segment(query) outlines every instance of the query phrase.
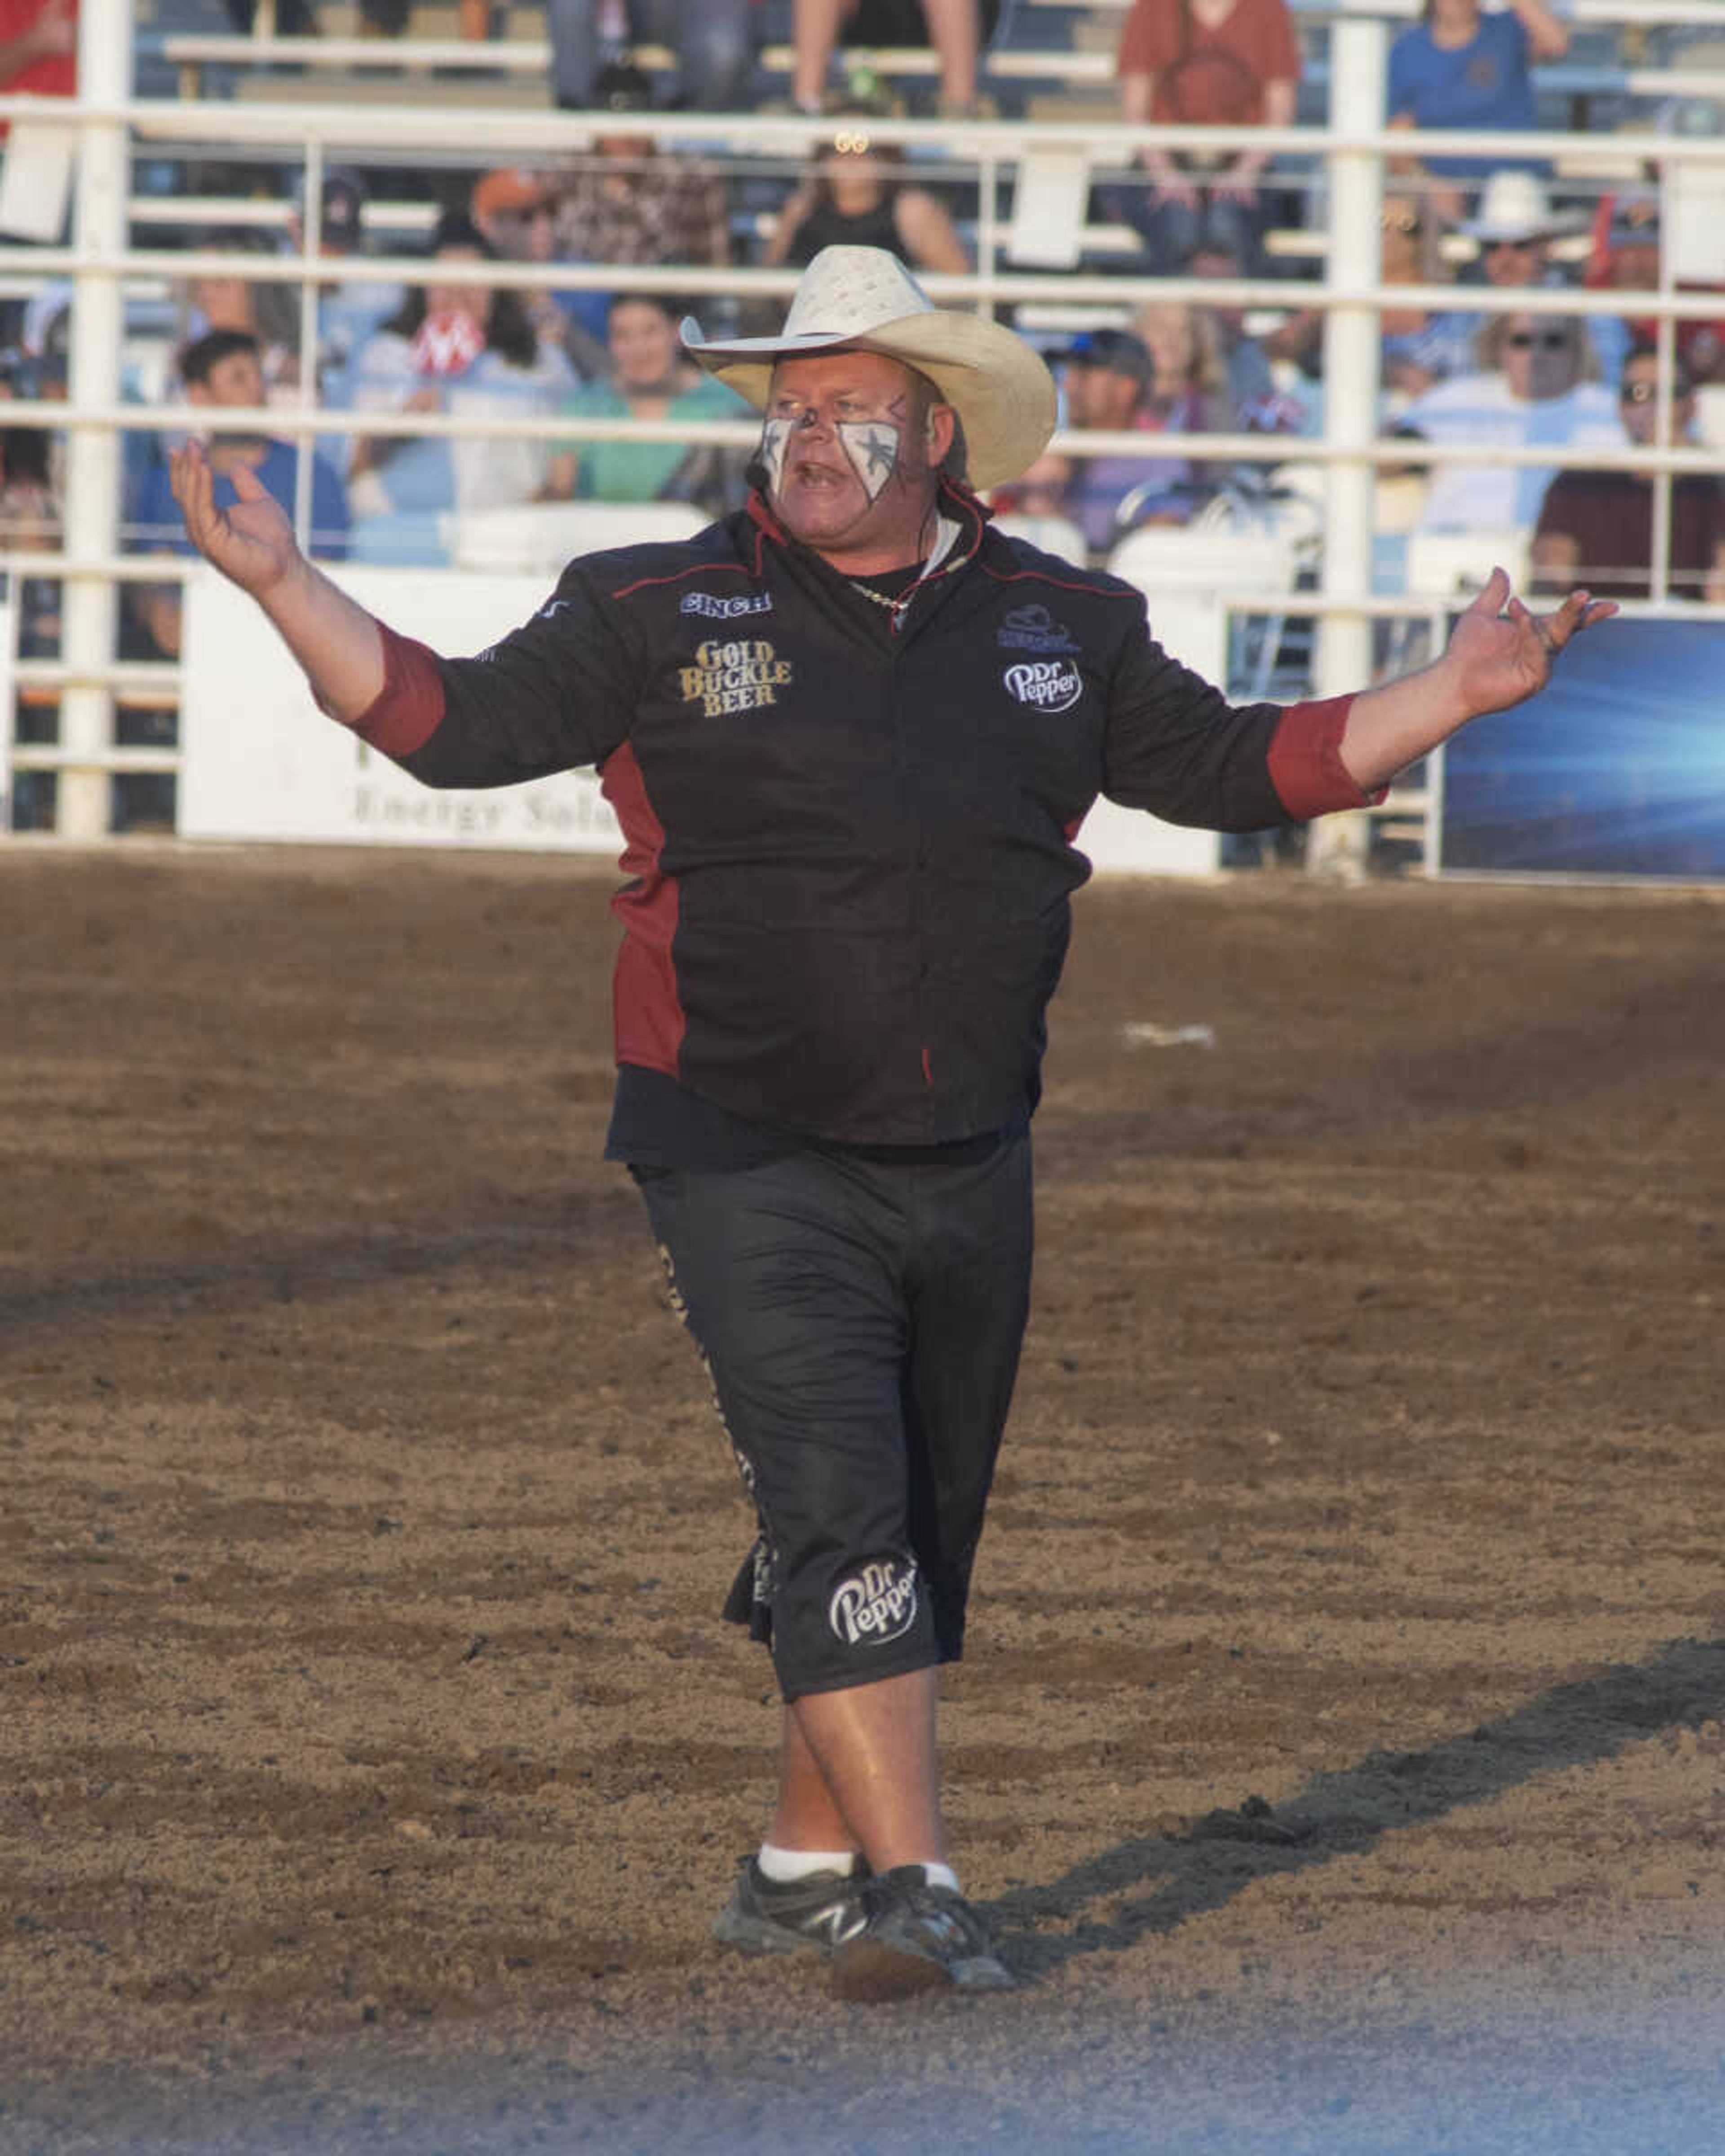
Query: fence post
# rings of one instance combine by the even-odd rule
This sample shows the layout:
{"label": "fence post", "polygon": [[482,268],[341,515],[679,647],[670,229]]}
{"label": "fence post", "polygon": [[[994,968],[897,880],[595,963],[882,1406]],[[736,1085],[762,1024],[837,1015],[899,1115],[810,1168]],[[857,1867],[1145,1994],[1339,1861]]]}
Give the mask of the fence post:
{"label": "fence post", "polygon": [[[1337,448],[1365,449],[1376,438],[1380,359],[1377,306],[1350,301],[1330,305],[1323,334],[1327,438]],[[1334,149],[1329,154],[1328,281],[1346,292],[1376,284],[1381,271],[1382,169],[1377,152]],[[1322,588],[1327,595],[1365,593],[1371,583],[1375,470],[1368,457],[1338,457],[1327,466]],[[1329,123],[1332,131],[1377,129],[1384,124],[1389,35],[1384,20],[1343,13],[1332,25]],[[1317,641],[1317,689],[1321,696],[1337,696],[1368,685],[1372,656],[1370,617],[1343,612],[1325,616]],[[1363,812],[1319,819],[1308,834],[1307,865],[1320,872],[1355,878],[1365,873],[1369,850],[1368,817]]]}
{"label": "fence post", "polygon": [[[109,688],[74,682],[61,700],[61,765],[55,829],[62,837],[86,841],[105,836],[110,828],[110,781],[104,765],[112,741],[114,698]],[[128,238],[129,152],[127,130],[121,120],[85,121],[80,131],[74,250],[81,258],[122,254]],[[74,562],[110,558],[117,549],[121,444],[114,429],[72,428],[68,445],[64,544]],[[122,300],[119,279],[74,270],[68,389],[74,408],[114,405],[120,395]],[[78,64],[80,100],[114,108],[129,99],[134,35],[134,0],[85,0],[80,15]],[[115,656],[116,598],[110,579],[75,573],[66,578],[63,595],[63,658],[72,667],[104,665]]]}

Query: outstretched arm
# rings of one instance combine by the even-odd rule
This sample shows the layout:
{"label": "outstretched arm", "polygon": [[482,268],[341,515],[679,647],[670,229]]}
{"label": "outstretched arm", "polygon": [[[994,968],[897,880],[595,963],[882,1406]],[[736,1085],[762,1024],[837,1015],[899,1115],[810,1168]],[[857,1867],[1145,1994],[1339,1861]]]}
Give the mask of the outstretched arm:
{"label": "outstretched arm", "polygon": [[1554,613],[1535,617],[1512,592],[1507,573],[1499,567],[1458,621],[1442,657],[1425,669],[1355,696],[1339,745],[1343,762],[1363,793],[1374,792],[1474,717],[1508,708],[1544,688],[1555,660],[1574,635],[1616,613],[1613,601],[1594,601],[1585,591],[1574,591]]}
{"label": "outstretched arm", "polygon": [[386,684],[383,646],[377,621],[321,573],[300,551],[285,512],[248,467],[237,464],[231,477],[239,499],[229,510],[216,506],[211,469],[203,447],[193,442],[171,453],[171,482],[190,537],[201,553],[263,608],[305,674],[321,706],[345,724],[357,720],[375,701]]}

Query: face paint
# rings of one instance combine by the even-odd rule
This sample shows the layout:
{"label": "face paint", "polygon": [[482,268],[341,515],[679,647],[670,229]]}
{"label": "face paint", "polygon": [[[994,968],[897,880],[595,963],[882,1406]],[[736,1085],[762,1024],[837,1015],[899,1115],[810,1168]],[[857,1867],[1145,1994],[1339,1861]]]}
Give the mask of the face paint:
{"label": "face paint", "polygon": [[835,429],[838,439],[871,502],[880,495],[896,470],[900,448],[900,431],[895,424],[883,419],[862,422],[840,422]]}
{"label": "face paint", "polygon": [[783,418],[769,418],[764,420],[759,454],[761,462],[767,474],[769,494],[777,494],[781,486],[786,455],[792,434],[800,422]]}

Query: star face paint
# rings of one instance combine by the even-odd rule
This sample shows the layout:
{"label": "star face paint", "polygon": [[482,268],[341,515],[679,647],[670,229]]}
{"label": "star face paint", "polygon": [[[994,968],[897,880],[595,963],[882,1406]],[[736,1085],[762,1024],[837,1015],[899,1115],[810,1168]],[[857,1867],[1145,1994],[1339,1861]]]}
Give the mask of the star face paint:
{"label": "star face paint", "polygon": [[839,422],[834,431],[871,502],[877,498],[896,469],[901,438],[897,426],[886,420],[875,419],[860,422]]}
{"label": "star face paint", "polygon": [[[872,419],[860,422],[839,421],[832,430],[871,503],[877,499],[896,469],[901,439],[898,426],[885,419]],[[763,422],[759,455],[772,491],[776,494],[782,486],[785,463],[793,435],[817,424],[814,413],[805,412],[794,417],[771,416]]]}
{"label": "star face paint", "polygon": [[768,478],[769,495],[777,495],[781,490],[785,460],[791,437],[799,426],[807,425],[807,420],[770,416],[763,423],[759,456]]}

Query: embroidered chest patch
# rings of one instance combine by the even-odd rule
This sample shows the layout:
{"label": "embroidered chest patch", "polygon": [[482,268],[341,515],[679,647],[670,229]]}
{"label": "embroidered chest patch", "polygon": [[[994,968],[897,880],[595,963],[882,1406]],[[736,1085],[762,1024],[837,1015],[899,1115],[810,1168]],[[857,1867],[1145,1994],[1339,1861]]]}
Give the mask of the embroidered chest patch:
{"label": "embroidered chest patch", "polygon": [[747,711],[773,705],[792,679],[792,662],[779,658],[773,644],[765,639],[712,639],[703,640],[695,649],[693,664],[678,668],[680,701],[700,706],[702,716],[711,717]]}

